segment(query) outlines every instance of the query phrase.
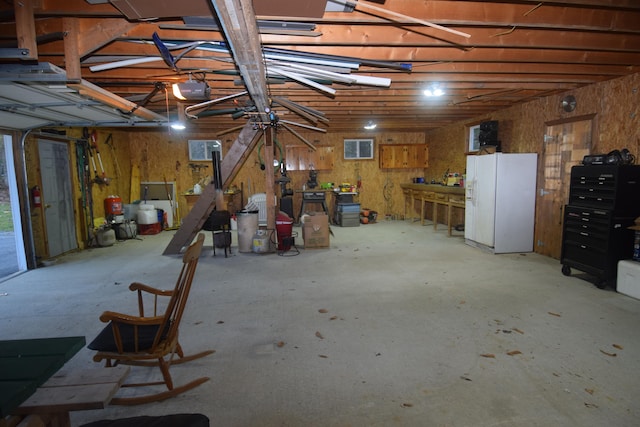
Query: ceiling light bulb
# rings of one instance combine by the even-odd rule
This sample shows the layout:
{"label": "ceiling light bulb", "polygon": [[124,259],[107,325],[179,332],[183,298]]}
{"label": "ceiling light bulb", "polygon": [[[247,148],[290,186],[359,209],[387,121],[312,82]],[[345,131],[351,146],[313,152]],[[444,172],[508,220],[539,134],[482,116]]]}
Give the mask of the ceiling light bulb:
{"label": "ceiling light bulb", "polygon": [[423,91],[423,94],[428,97],[439,97],[444,95],[445,93],[443,89],[441,88],[439,83],[432,83],[430,86]]}
{"label": "ceiling light bulb", "polygon": [[172,87],[172,91],[175,98],[182,100],[186,100],[186,99],[182,94],[180,90],[180,88],[178,84],[173,84]]}
{"label": "ceiling light bulb", "polygon": [[171,124],[171,128],[175,130],[182,130],[186,129],[186,126],[182,123],[176,122],[178,123],[173,123]]}
{"label": "ceiling light bulb", "polygon": [[364,129],[368,130],[372,130],[376,128],[377,126],[376,124],[371,121],[369,121],[364,127]]}

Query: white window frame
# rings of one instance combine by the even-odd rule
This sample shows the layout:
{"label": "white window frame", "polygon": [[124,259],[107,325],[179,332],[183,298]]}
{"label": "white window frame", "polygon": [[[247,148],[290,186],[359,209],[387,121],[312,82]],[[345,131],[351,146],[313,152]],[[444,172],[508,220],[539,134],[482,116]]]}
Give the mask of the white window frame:
{"label": "white window frame", "polygon": [[[374,139],[344,139],[344,160],[374,159]],[[361,153],[361,143],[369,144],[369,155]],[[351,154],[354,152],[353,148],[348,150],[347,147],[351,145],[352,148],[354,143],[356,145],[355,156]]]}
{"label": "white window frame", "polygon": [[479,151],[480,147],[479,137],[480,131],[480,124],[472,126],[469,126],[468,152],[475,152]]}
{"label": "white window frame", "polygon": [[222,140],[188,140],[189,152],[189,160],[194,161],[209,161],[213,159],[212,154],[213,151],[220,151],[220,157],[222,158]]}

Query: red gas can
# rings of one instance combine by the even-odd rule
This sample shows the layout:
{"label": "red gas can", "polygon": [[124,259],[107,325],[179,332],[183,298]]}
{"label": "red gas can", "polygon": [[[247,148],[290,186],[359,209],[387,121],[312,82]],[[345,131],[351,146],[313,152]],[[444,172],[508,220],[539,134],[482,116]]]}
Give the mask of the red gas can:
{"label": "red gas can", "polygon": [[106,198],[104,202],[105,210],[105,216],[114,215],[122,215],[123,211],[123,206],[122,201],[120,197],[115,195],[111,195]]}

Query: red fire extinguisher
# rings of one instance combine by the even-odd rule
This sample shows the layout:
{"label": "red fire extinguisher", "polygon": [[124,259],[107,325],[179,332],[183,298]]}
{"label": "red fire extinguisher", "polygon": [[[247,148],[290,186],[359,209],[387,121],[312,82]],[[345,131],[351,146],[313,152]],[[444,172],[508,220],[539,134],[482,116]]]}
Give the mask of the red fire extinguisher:
{"label": "red fire extinguisher", "polygon": [[40,208],[42,205],[41,196],[41,192],[38,185],[37,187],[37,185],[32,188],[31,193],[33,206],[36,208]]}

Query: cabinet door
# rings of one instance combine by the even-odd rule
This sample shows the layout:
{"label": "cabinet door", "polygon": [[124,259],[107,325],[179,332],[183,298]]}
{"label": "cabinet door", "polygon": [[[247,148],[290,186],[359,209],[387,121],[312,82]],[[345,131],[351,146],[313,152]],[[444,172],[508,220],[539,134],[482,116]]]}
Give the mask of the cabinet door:
{"label": "cabinet door", "polygon": [[379,147],[379,164],[380,168],[387,169],[398,168],[402,167],[402,157],[401,146],[397,145],[381,144]]}
{"label": "cabinet door", "polygon": [[427,145],[421,145],[416,144],[410,145],[409,162],[408,168],[424,168],[428,167],[428,149]]}
{"label": "cabinet door", "polygon": [[379,147],[379,166],[383,169],[401,169],[424,168],[428,166],[428,149],[426,144],[381,144]]}
{"label": "cabinet door", "polygon": [[285,158],[287,170],[309,170],[313,169],[318,170],[332,170],[334,165],[334,160],[333,156],[334,150],[332,146],[317,146],[315,151],[305,145],[287,145],[285,151]]}

